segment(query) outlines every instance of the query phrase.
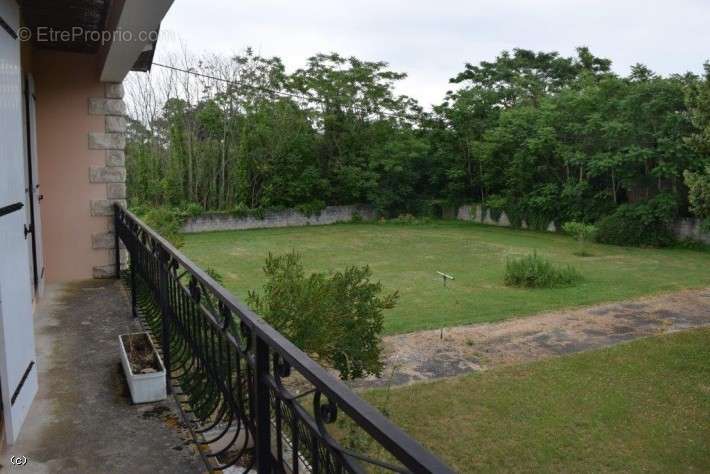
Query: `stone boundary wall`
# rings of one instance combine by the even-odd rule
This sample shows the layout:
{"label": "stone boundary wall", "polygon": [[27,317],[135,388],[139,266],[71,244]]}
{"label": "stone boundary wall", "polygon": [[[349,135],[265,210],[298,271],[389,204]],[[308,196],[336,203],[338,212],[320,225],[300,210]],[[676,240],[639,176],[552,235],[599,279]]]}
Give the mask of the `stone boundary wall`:
{"label": "stone boundary wall", "polygon": [[[457,220],[467,221],[471,221],[482,224],[504,227],[511,227],[511,223],[506,213],[502,212],[497,220],[492,217],[490,210],[486,209],[484,213],[481,204],[474,204],[472,205],[464,205],[459,208],[457,214]],[[550,232],[557,232],[558,228],[554,222],[550,222],[547,227],[546,230]],[[523,221],[521,226],[524,230],[528,228],[527,222]]]}
{"label": "stone boundary wall", "polygon": [[311,225],[325,225],[352,221],[354,215],[358,214],[364,221],[372,221],[376,219],[376,213],[371,207],[358,205],[350,206],[328,206],[319,213],[308,216],[296,210],[292,209],[275,212],[267,212],[262,219],[255,217],[237,217],[227,214],[207,214],[200,216],[188,218],[182,229],[186,233],[196,233],[214,231],[239,230],[271,228],[293,227]]}
{"label": "stone boundary wall", "polygon": [[[502,212],[498,220],[493,219],[489,209],[483,212],[480,204],[459,206],[457,217],[458,220],[476,222],[482,224],[504,227],[511,227],[511,223],[505,212]],[[710,233],[701,229],[701,220],[692,218],[686,218],[678,221],[674,224],[673,229],[675,236],[680,240],[692,239],[710,245]],[[552,222],[547,226],[547,231],[554,232],[558,231],[556,223]],[[523,222],[522,228],[527,228],[526,222]]]}
{"label": "stone boundary wall", "polygon": [[677,221],[674,225],[673,230],[677,238],[682,240],[686,239],[690,239],[710,245],[710,232],[701,229],[701,220],[692,218],[687,218]]}

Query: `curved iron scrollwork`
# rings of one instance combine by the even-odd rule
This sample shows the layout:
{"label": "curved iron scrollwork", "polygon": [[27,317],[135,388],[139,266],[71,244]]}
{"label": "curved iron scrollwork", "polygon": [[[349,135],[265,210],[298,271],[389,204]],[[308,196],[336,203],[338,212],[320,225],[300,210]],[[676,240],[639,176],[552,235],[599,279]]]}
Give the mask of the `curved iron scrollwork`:
{"label": "curved iron scrollwork", "polygon": [[264,473],[417,472],[452,472],[447,466],[409,437],[235,298],[164,239],[124,208],[115,205],[115,233],[128,251],[130,264],[126,277],[130,282],[134,314],[141,317],[161,349],[168,376],[168,388],[179,401],[203,454],[216,471],[237,465],[249,471]]}

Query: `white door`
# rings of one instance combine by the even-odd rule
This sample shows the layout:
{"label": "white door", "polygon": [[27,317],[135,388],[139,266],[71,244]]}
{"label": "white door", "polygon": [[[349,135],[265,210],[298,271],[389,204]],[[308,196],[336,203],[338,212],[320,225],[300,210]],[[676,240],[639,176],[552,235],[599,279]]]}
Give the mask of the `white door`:
{"label": "white door", "polygon": [[[19,6],[14,0],[0,0],[0,16],[3,21],[0,30],[0,389],[2,397],[3,420],[7,442],[12,443],[16,440],[37,390],[37,375],[32,314],[32,287],[28,262],[31,258],[23,230],[28,224],[24,210],[26,180],[22,112],[22,84],[19,43],[15,33],[19,26]],[[5,212],[21,205],[22,209]]]}

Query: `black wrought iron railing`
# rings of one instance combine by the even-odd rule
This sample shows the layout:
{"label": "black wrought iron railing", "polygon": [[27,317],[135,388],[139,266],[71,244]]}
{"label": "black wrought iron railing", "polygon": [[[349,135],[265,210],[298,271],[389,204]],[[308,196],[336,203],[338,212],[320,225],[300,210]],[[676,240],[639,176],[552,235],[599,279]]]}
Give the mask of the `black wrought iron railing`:
{"label": "black wrought iron railing", "polygon": [[163,238],[122,207],[115,205],[115,219],[117,274],[121,269],[119,239],[129,254],[128,276],[134,313],[141,316],[161,348],[168,377],[168,386],[182,406],[197,442],[214,470],[236,465],[260,473],[416,472],[448,473],[449,468],[250,310]]}

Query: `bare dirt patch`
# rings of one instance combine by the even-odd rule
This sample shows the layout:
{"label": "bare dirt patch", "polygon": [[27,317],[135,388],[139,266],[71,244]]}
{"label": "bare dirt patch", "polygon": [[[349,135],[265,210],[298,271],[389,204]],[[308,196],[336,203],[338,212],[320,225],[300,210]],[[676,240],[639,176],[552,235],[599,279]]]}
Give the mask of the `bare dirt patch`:
{"label": "bare dirt patch", "polygon": [[576,310],[553,312],[496,323],[465,326],[385,337],[386,365],[383,378],[370,378],[357,381],[355,387],[370,387],[406,384],[439,378],[450,377],[503,365],[515,364],[605,347],[639,338],[706,326],[710,326],[710,289],[692,290],[618,303],[604,304]]}

